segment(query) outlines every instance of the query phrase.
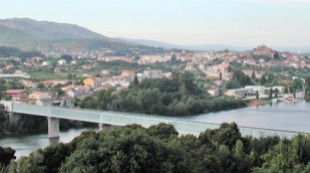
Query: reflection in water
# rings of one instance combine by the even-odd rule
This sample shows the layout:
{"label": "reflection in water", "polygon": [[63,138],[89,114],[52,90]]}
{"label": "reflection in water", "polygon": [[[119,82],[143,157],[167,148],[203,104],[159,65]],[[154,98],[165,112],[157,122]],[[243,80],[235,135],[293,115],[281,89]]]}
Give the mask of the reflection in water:
{"label": "reflection in water", "polygon": [[98,127],[90,127],[88,128],[76,128],[65,131],[61,131],[60,134],[60,138],[54,138],[50,139],[48,138],[46,133],[36,133],[17,135],[13,135],[5,136],[0,138],[0,146],[5,147],[10,147],[16,150],[16,152],[15,156],[19,157],[22,156],[28,156],[30,152],[32,152],[40,148],[44,149],[46,147],[50,145],[56,144],[60,142],[66,143],[70,142],[73,138],[79,135],[83,131],[91,129],[97,132],[99,130]]}
{"label": "reflection in water", "polygon": [[284,103],[270,104],[258,106],[252,106],[244,108],[233,110],[217,112],[213,113],[203,114],[195,116],[189,116],[185,117],[195,121],[202,122],[218,123],[229,122],[227,123],[236,122],[240,126],[246,126],[253,127],[274,129],[295,131],[304,132],[310,133],[310,102],[306,102],[302,102],[292,103]]}
{"label": "reflection in water", "polygon": [[53,139],[49,139],[49,145],[53,145],[59,143],[60,142],[59,138],[51,138]]}

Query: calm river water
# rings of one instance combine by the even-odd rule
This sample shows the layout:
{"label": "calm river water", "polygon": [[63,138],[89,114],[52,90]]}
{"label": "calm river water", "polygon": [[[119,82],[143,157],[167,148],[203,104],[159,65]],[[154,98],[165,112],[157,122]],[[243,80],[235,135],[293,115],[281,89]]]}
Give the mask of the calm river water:
{"label": "calm river water", "polygon": [[[310,132],[310,102],[299,102],[297,103],[281,103],[270,105],[269,104],[261,106],[252,106],[244,108],[234,110],[224,111],[213,113],[204,114],[195,116],[191,116],[185,117],[195,121],[216,123],[229,122],[236,122],[239,126],[245,126],[278,129],[305,132]],[[92,129],[97,132],[99,128],[93,127],[91,128],[87,128],[71,129],[67,131],[61,131],[59,139],[48,139],[46,133],[39,133],[18,135],[14,135],[10,136],[0,137],[0,146],[7,146],[11,147],[16,150],[16,156],[18,157],[24,155],[28,156],[29,153],[36,150],[38,148],[44,148],[50,145],[55,144],[59,142],[69,142],[75,137],[79,135],[83,131],[88,129]]]}

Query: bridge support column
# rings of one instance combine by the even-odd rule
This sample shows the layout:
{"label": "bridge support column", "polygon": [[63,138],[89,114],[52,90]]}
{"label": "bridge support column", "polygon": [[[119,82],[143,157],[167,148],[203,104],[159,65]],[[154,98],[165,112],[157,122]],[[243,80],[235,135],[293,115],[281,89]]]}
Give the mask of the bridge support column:
{"label": "bridge support column", "polygon": [[21,119],[21,115],[16,113],[10,112],[9,115],[9,119],[10,123],[17,123],[17,121]]}
{"label": "bridge support column", "polygon": [[57,118],[48,117],[47,120],[48,118],[48,138],[58,138],[59,136],[59,119]]}
{"label": "bridge support column", "polygon": [[107,124],[99,124],[99,131],[107,131],[111,130],[111,125]]}

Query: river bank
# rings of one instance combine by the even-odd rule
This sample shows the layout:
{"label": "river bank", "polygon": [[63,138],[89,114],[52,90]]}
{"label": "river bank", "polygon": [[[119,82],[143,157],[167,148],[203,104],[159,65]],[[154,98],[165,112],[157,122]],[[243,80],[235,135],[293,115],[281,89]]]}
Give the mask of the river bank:
{"label": "river bank", "polygon": [[251,99],[253,100],[248,100],[247,106],[256,106],[261,105],[268,104],[272,103],[272,101],[259,99]]}

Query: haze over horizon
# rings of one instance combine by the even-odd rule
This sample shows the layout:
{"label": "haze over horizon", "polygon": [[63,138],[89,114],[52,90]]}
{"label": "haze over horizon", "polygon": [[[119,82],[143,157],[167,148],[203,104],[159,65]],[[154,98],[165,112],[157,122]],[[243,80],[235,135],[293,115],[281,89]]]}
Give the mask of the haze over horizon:
{"label": "haze over horizon", "polygon": [[69,0],[64,2],[57,0],[50,2],[36,0],[22,1],[13,0],[2,2],[0,9],[2,13],[1,18],[28,18],[41,21],[50,21],[64,23],[76,24],[109,37],[120,37],[136,39],[146,39],[181,45],[216,44],[239,46],[254,47],[260,44],[264,44],[270,47],[289,46],[293,47],[306,46],[310,46],[309,42],[310,38],[310,24],[306,22],[310,20],[310,0],[243,0],[222,0],[218,1],[204,0],[190,0],[148,1],[136,0],[128,1],[124,0],[106,1],[98,1],[94,0],[86,1],[75,1]]}

